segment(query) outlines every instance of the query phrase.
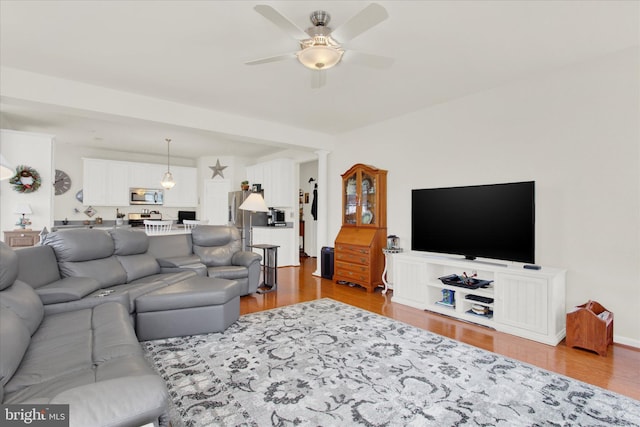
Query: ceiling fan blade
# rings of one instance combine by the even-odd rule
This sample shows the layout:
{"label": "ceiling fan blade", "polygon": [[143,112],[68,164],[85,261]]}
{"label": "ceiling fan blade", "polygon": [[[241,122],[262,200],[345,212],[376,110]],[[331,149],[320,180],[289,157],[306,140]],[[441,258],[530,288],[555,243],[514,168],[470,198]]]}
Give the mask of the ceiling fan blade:
{"label": "ceiling fan blade", "polygon": [[326,72],[322,70],[314,71],[316,70],[311,70],[311,88],[314,89],[318,89],[322,87],[326,84]]}
{"label": "ceiling fan blade", "polygon": [[341,43],[348,42],[367,30],[385,20],[388,18],[388,14],[385,8],[376,3],[372,3],[354,16],[348,21],[332,32],[331,36]]}
{"label": "ceiling fan blade", "polygon": [[361,52],[357,51],[350,50],[345,53],[345,60],[352,64],[374,68],[379,69],[386,69],[391,67],[395,61],[395,59],[389,57]]}
{"label": "ceiling fan blade", "polygon": [[296,58],[296,54],[294,53],[286,53],[288,54],[284,54],[263,58],[249,61],[245,62],[245,65],[256,65],[274,62],[282,61]]}
{"label": "ceiling fan blade", "polygon": [[300,40],[308,39],[310,36],[298,27],[287,18],[281,14],[272,7],[267,5],[256,5],[254,8],[257,12],[295,39]]}

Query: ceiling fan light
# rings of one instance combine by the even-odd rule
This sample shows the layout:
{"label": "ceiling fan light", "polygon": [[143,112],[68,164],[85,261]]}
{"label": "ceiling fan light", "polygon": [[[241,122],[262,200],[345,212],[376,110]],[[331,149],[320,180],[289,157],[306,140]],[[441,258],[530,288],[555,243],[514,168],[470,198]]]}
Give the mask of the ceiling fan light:
{"label": "ceiling fan light", "polygon": [[299,52],[297,56],[298,60],[305,66],[313,70],[324,70],[332,67],[339,63],[343,54],[342,50],[327,46],[319,45],[308,47]]}
{"label": "ceiling fan light", "polygon": [[173,188],[175,186],[175,182],[171,172],[167,171],[164,175],[161,181],[161,184],[163,188],[168,190],[169,189]]}

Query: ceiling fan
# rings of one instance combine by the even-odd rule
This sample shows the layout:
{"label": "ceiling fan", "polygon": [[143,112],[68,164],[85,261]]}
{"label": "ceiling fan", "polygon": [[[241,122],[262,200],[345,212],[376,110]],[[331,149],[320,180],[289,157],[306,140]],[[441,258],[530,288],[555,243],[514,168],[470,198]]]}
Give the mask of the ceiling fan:
{"label": "ceiling fan", "polygon": [[345,49],[343,45],[388,18],[388,14],[385,8],[373,2],[335,30],[327,26],[331,18],[328,12],[318,10],[311,13],[310,20],[313,26],[304,31],[272,7],[267,5],[258,5],[254,7],[256,11],[299,42],[299,50],[295,52],[273,56],[246,62],[247,65],[255,65],[292,59],[296,59],[304,66],[314,71],[312,75],[312,88],[318,88],[324,85],[326,81],[324,71],[340,63],[346,51],[350,62],[379,69],[391,66],[393,62],[392,58]]}

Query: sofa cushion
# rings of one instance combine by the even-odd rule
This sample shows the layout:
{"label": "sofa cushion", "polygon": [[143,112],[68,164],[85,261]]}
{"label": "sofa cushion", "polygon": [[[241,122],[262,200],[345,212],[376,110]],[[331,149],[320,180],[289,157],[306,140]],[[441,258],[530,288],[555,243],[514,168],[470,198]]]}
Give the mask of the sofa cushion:
{"label": "sofa cushion", "polygon": [[202,263],[209,267],[216,266],[231,265],[233,256],[237,252],[241,251],[241,240],[239,232],[235,227],[223,226],[200,226],[192,230],[193,248],[193,252],[200,257]]}
{"label": "sofa cushion", "polygon": [[227,246],[215,247],[208,247],[194,246],[194,253],[200,257],[202,263],[206,265],[207,267],[231,265],[232,258],[236,250]]}
{"label": "sofa cushion", "polygon": [[92,356],[94,365],[100,365],[105,362],[117,358],[134,355],[142,357],[143,351],[139,344],[133,328],[130,322],[129,313],[117,304],[110,303],[96,306],[93,310],[91,322],[91,327],[93,331],[93,339]]}
{"label": "sofa cushion", "polygon": [[6,307],[0,306],[0,391],[12,377],[20,364],[27,349],[30,343],[31,336],[27,327],[22,320],[18,317],[16,313]]}
{"label": "sofa cushion", "polygon": [[208,277],[227,279],[239,279],[246,278],[249,272],[247,268],[242,266],[220,266],[216,267],[208,267]]}
{"label": "sofa cushion", "polygon": [[169,258],[189,256],[193,254],[191,234],[187,233],[182,234],[173,234],[149,236],[149,246],[148,253],[152,255],[155,259],[162,258]]}
{"label": "sofa cushion", "polygon": [[[156,259],[150,255],[143,253],[144,254],[121,256],[116,256],[116,257],[126,272],[126,283],[131,282],[137,279],[156,274],[160,272],[160,267]],[[144,234],[137,232],[132,232],[138,234]]]}
{"label": "sofa cushion", "polygon": [[79,262],[110,257],[114,252],[114,242],[110,234],[106,231],[93,229],[71,229],[60,231],[47,234],[44,238],[42,244],[53,247],[58,262]]}
{"label": "sofa cushion", "polygon": [[59,268],[63,277],[89,277],[96,278],[102,287],[106,287],[126,283],[127,277],[127,273],[115,256],[81,262],[59,262]]}
{"label": "sofa cushion", "polygon": [[120,256],[140,254],[147,252],[149,245],[149,238],[144,232],[140,231],[124,229],[109,230],[114,242],[115,254]]}
{"label": "sofa cushion", "polygon": [[233,252],[241,251],[241,235],[236,227],[225,226],[207,225],[205,226],[200,226],[192,230],[192,234],[193,245],[211,247],[213,246],[218,247],[228,245],[232,245],[236,248]]}
{"label": "sofa cushion", "polygon": [[44,304],[53,304],[78,300],[100,288],[100,284],[96,279],[88,277],[66,277],[35,289],[36,292]]}
{"label": "sofa cushion", "polygon": [[16,252],[18,256],[19,274],[18,279],[25,282],[34,288],[38,288],[61,279],[55,252],[51,246],[35,246],[22,249]]}
{"label": "sofa cushion", "polygon": [[18,262],[16,253],[8,246],[4,242],[0,242],[0,290],[6,289],[14,283],[18,275]]}
{"label": "sofa cushion", "polygon": [[23,282],[16,280],[11,287],[0,292],[0,306],[10,309],[23,321],[32,336],[42,321],[44,313],[44,310],[42,302],[34,290],[30,286]]}
{"label": "sofa cushion", "polygon": [[[18,369],[5,387],[6,398],[16,400],[20,395],[20,400],[48,395],[50,398],[66,389],[96,381],[96,370],[101,364],[121,358],[126,361],[132,356],[141,357],[142,350],[138,343],[127,312],[122,304],[114,303],[100,304],[92,309],[79,310],[51,315],[46,317],[40,329],[35,333]],[[120,373],[129,373],[121,368]]]}

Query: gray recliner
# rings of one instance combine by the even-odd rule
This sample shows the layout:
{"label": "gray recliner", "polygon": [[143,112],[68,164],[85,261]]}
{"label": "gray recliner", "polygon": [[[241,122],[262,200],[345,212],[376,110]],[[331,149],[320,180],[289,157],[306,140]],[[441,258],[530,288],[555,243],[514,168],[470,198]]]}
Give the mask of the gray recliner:
{"label": "gray recliner", "polygon": [[261,256],[249,251],[242,251],[242,244],[240,234],[236,227],[212,225],[200,225],[192,230],[193,251],[207,267],[209,277],[234,280],[240,284],[240,296],[255,293],[259,285]]}

